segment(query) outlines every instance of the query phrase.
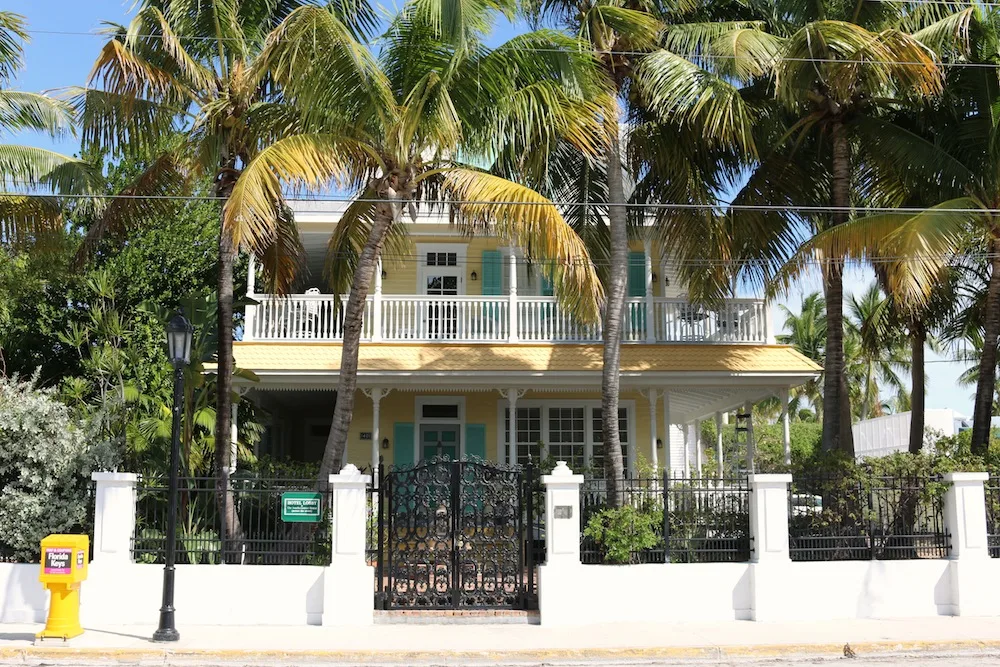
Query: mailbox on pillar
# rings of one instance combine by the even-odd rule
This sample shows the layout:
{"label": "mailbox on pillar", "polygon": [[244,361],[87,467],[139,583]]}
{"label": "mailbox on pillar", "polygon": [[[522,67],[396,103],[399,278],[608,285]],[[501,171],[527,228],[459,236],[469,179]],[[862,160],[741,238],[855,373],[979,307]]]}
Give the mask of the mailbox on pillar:
{"label": "mailbox on pillar", "polygon": [[50,605],[45,629],[35,636],[39,639],[60,639],[67,640],[84,633],[80,624],[79,607],[79,594],[81,582],[87,578],[89,543],[88,535],[51,535],[41,540],[41,569],[39,580],[50,591]]}

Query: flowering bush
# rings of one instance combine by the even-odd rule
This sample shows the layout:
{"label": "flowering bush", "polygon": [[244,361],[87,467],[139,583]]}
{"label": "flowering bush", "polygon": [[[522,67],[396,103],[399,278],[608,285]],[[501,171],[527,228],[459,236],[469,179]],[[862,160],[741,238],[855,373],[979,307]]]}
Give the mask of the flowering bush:
{"label": "flowering bush", "polygon": [[35,379],[26,381],[16,377],[0,379],[0,557],[22,561],[36,561],[39,555],[39,541],[48,534],[86,531],[89,478],[91,470],[105,468],[111,461],[103,445],[92,445],[86,428],[75,420],[67,407],[57,400],[52,390],[37,388]]}

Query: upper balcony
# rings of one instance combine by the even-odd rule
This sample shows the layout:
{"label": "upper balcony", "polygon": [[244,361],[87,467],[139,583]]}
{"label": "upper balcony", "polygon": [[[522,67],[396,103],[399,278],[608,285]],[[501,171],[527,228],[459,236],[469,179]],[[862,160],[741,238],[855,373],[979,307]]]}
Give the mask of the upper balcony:
{"label": "upper balcony", "polygon": [[[384,294],[376,293],[367,299],[361,340],[373,342],[536,343],[599,343],[602,339],[602,325],[581,325],[550,296],[443,296]],[[738,343],[761,344],[774,343],[768,308],[761,299],[729,299],[717,308],[706,308],[678,298],[634,297],[628,299],[623,324],[623,341],[630,343]],[[257,305],[248,305],[244,340],[269,341],[339,341],[343,335],[343,313],[347,298],[319,294],[282,297],[256,295]]]}
{"label": "upper balcony", "polygon": [[[602,325],[581,325],[558,301],[559,285],[552,284],[520,248],[505,247],[497,237],[460,235],[448,222],[447,216],[426,214],[406,226],[412,250],[389,252],[375,271],[364,315],[363,340],[373,342],[532,344],[577,343],[593,344],[602,342]],[[623,319],[623,341],[630,343],[677,343],[772,344],[774,332],[769,309],[762,300],[733,299],[711,308],[689,303],[683,282],[669,258],[669,249],[635,241],[630,249],[628,261],[628,299]],[[342,212],[299,201],[294,209],[306,257],[291,297],[255,294],[256,272],[251,264],[247,288],[253,303],[247,306],[243,339],[249,341],[342,341],[345,297],[334,298],[324,280],[327,245]]]}

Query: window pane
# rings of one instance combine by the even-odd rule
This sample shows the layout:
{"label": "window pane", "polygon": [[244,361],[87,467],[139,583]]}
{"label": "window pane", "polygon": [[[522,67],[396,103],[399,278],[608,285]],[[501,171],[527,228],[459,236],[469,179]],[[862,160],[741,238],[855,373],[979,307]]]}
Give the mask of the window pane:
{"label": "window pane", "polygon": [[426,405],[422,406],[422,414],[424,418],[458,419],[459,415],[459,406],[456,404],[447,404],[445,405]]}

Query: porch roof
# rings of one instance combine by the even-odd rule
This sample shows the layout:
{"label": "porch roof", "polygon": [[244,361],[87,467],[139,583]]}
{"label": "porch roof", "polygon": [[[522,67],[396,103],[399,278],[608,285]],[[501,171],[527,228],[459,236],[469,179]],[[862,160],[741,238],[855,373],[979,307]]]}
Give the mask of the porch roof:
{"label": "porch roof", "polygon": [[[406,344],[362,343],[359,354],[359,375],[464,375],[468,373],[483,374],[519,375],[601,373],[603,348],[599,344],[563,345]],[[621,351],[621,370],[623,375],[694,374],[805,376],[811,377],[821,370],[817,364],[788,346],[772,345],[676,344],[647,345],[623,345]],[[339,372],[342,347],[339,343],[237,342],[233,348],[237,367],[268,375],[301,372],[326,374]]]}

